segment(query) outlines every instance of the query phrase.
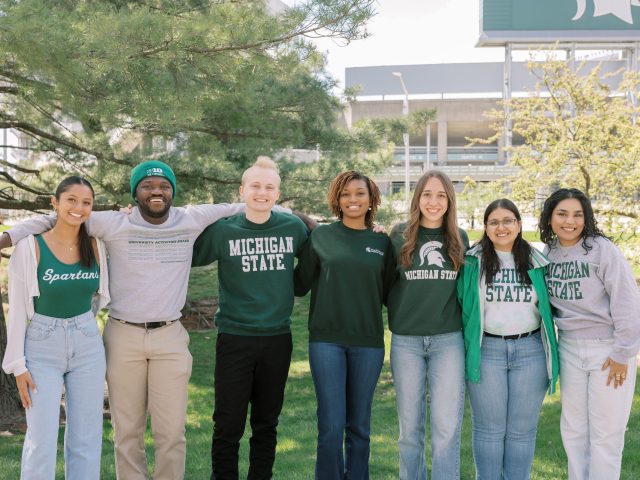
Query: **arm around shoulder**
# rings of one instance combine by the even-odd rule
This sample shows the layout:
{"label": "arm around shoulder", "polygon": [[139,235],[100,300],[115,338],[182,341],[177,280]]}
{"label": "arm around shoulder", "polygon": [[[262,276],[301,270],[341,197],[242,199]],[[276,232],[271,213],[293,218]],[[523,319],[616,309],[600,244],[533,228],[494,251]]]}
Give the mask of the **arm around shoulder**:
{"label": "arm around shoulder", "polygon": [[[52,213],[48,215],[41,215],[22,221],[3,234],[0,240],[0,248],[5,248],[12,245],[17,245],[18,242],[29,235],[34,235],[42,233],[52,228],[55,224],[57,217],[55,213]],[[8,245],[5,243],[8,241]],[[9,237],[8,239],[4,237]]]}
{"label": "arm around shoulder", "polygon": [[245,211],[245,203],[221,203],[217,204],[209,204],[189,205],[183,208],[187,215],[195,219],[203,229],[223,218],[224,218],[236,215]]}
{"label": "arm around shoulder", "polygon": [[205,228],[196,240],[193,247],[192,266],[204,266],[210,264],[218,259],[218,254],[217,241],[219,237],[220,227],[221,223],[215,223]]}

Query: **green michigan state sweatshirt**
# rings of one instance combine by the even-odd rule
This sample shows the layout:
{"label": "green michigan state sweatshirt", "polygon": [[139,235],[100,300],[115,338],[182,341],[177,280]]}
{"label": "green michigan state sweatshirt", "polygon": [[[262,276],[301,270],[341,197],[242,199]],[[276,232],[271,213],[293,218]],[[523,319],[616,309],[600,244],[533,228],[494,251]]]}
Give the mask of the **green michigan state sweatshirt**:
{"label": "green michigan state sweatshirt", "polygon": [[[454,271],[451,259],[447,253],[443,228],[430,229],[420,226],[412,263],[409,269],[397,264],[397,276],[390,293],[388,302],[389,328],[393,333],[403,335],[428,336],[458,331],[462,328],[460,307],[457,300],[456,283],[458,272]],[[403,235],[406,224],[400,224],[391,231],[391,239],[395,254],[399,259],[400,251],[405,241]],[[466,250],[470,247],[467,233],[459,229]]]}
{"label": "green michigan state sweatshirt", "polygon": [[192,266],[203,266],[218,260],[219,306],[215,319],[219,332],[240,335],[255,335],[260,336],[284,334],[290,332],[290,319],[294,297],[294,257],[299,255],[307,238],[307,229],[301,220],[292,215],[272,212],[269,220],[262,224],[253,223],[242,214],[220,220],[206,228],[195,242]]}
{"label": "green michigan state sweatshirt", "polygon": [[303,295],[311,289],[311,300],[309,316],[309,341],[334,343],[347,346],[383,347],[384,324],[381,311],[394,272],[395,260],[389,238],[386,234],[348,228],[341,221],[319,227],[312,232],[296,269],[296,295]]}

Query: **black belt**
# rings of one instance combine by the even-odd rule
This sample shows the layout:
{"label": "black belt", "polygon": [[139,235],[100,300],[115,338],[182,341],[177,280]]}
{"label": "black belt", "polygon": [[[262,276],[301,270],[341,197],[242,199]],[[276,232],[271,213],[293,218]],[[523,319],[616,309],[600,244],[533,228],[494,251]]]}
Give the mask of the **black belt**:
{"label": "black belt", "polygon": [[168,321],[146,322],[139,323],[126,321],[124,320],[118,319],[111,317],[115,320],[123,324],[134,326],[146,329],[144,330],[160,328],[165,326],[170,325],[178,321],[176,318],[176,320]]}
{"label": "black belt", "polygon": [[493,334],[488,332],[484,332],[484,335],[490,337],[496,338],[500,338],[506,340],[514,340],[528,337],[540,331],[540,327],[536,329],[535,330],[524,333],[504,336]]}

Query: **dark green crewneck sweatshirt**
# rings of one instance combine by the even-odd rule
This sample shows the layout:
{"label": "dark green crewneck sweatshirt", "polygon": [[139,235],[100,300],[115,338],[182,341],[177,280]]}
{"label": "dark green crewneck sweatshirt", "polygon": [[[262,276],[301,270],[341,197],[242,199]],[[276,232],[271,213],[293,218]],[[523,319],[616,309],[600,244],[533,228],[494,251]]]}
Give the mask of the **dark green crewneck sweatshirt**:
{"label": "dark green crewneck sweatshirt", "polygon": [[290,332],[290,317],[293,305],[294,291],[293,275],[294,257],[299,255],[307,237],[307,230],[301,220],[292,215],[272,212],[269,220],[262,224],[252,223],[242,214],[220,220],[205,229],[195,242],[192,266],[201,266],[218,260],[219,296],[219,309],[215,316],[219,332],[240,335],[276,335]]}
{"label": "dark green crewneck sweatshirt", "polygon": [[366,230],[357,230],[346,227],[340,221],[329,225],[320,226],[313,231],[298,264],[296,294],[302,295],[311,289],[311,303],[309,317],[309,341],[335,343],[348,346],[383,347],[384,327],[381,310],[394,272],[395,260],[388,235]]}
{"label": "dark green crewneck sweatshirt", "polygon": [[[397,277],[389,295],[388,307],[389,315],[389,328],[393,333],[404,335],[426,336],[453,332],[461,330],[461,311],[456,296],[456,280],[458,273],[453,270],[453,265],[444,245],[444,232],[442,228],[432,229],[419,226],[418,239],[411,267],[397,266]],[[398,258],[404,241],[403,234],[406,224],[401,224],[392,230],[391,238],[395,254]],[[459,230],[466,250],[469,246],[468,238],[465,231]]]}

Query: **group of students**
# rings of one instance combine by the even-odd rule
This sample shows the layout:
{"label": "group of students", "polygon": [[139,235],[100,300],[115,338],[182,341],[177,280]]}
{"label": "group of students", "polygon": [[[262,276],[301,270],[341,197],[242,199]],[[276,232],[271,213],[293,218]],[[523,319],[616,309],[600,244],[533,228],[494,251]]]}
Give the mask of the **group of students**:
{"label": "group of students", "polygon": [[[577,189],[560,189],[547,198],[538,224],[545,251],[541,254],[522,237],[522,219],[516,206],[506,198],[494,201],[485,209],[483,238],[471,248],[466,233],[457,226],[455,189],[448,176],[436,170],[427,171],[416,184],[407,220],[387,234],[373,230],[381,196],[375,182],[355,171],[343,172],[333,180],[326,198],[338,221],[308,231],[304,223],[277,205],[281,183],[275,163],[261,156],[243,175],[240,191],[244,204],[171,207],[177,180],[168,165],[157,161],[140,163],[131,173],[131,192],[137,204],[131,213],[91,212],[94,193],[89,183],[77,176],[63,180],[51,201],[58,215],[23,222],[0,239],[0,248],[17,242],[9,267],[9,339],[2,368],[15,375],[28,423],[22,461],[22,479],[54,479],[59,405],[63,383],[66,391],[65,470],[67,479],[99,479],[102,430],[102,398],[105,369],[110,398],[118,479],[147,479],[143,439],[148,410],[156,447],[155,480],[184,478],[187,385],[191,370],[187,333],[179,322],[190,266],[218,262],[219,308],[215,318],[217,329],[211,479],[238,479],[238,450],[250,406],[249,480],[272,478],[278,424],[292,351],[290,320],[294,297],[311,292],[309,316],[309,360],[317,401],[317,448],[315,475],[318,480],[369,479],[371,406],[384,358],[383,304],[388,307],[392,368],[399,422],[400,479],[426,479],[425,437],[428,390],[432,479],[460,478],[460,443],[465,391],[470,395],[473,429],[472,445],[477,479],[529,479],[535,448],[537,425],[544,396],[555,391],[559,371],[562,391],[561,432],[571,480],[619,478],[625,430],[633,400],[640,335],[640,296],[631,269],[616,246],[598,229],[589,199]],[[109,316],[102,345],[93,312],[109,303]]]}

